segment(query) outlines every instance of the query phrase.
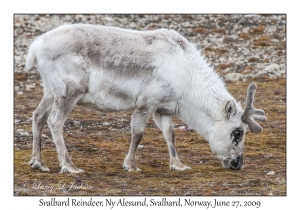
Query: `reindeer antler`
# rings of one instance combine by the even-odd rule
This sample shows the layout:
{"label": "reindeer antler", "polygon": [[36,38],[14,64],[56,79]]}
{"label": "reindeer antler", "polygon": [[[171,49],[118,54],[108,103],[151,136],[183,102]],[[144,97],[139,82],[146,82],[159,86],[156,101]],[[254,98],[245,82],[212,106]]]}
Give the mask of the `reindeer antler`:
{"label": "reindeer antler", "polygon": [[268,119],[263,115],[265,114],[263,110],[257,109],[256,109],[253,107],[254,95],[257,87],[255,83],[251,83],[248,88],[246,99],[246,103],[244,112],[241,118],[244,123],[248,124],[249,127],[252,132],[258,134],[256,133],[260,133],[263,129],[255,120],[262,121],[260,122],[264,122]]}

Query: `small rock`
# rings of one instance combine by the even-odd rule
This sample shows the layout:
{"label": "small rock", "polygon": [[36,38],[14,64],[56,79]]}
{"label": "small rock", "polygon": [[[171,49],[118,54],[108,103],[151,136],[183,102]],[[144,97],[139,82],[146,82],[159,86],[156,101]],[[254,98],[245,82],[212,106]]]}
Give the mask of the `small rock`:
{"label": "small rock", "polygon": [[206,40],[210,43],[215,44],[219,44],[223,42],[223,38],[209,38]]}
{"label": "small rock", "polygon": [[275,175],[275,171],[270,171],[266,174],[269,175]]}
{"label": "small rock", "polygon": [[271,39],[271,42],[276,43],[278,43],[281,42],[277,39]]}
{"label": "small rock", "polygon": [[31,91],[31,89],[37,88],[35,87],[37,86],[33,85],[26,84],[26,89],[27,91]]}
{"label": "small rock", "polygon": [[186,128],[185,126],[181,126],[179,127],[178,128],[178,129],[183,130],[187,129]]}
{"label": "small rock", "polygon": [[143,149],[144,147],[144,145],[138,145],[138,148],[136,149]]}
{"label": "small rock", "polygon": [[274,95],[280,95],[281,91],[282,90],[276,89],[278,90],[274,90]]}
{"label": "small rock", "polygon": [[22,136],[24,136],[29,137],[29,133],[26,131],[22,129],[17,129],[17,132]]}
{"label": "small rock", "polygon": [[108,22],[114,22],[114,19],[110,17],[106,16],[105,18],[104,16],[104,20]]}
{"label": "small rock", "polygon": [[224,81],[237,81],[243,78],[243,75],[239,73],[230,73],[226,75],[225,75],[224,79],[226,80]]}
{"label": "small rock", "polygon": [[75,121],[74,119],[73,123],[75,126],[79,126],[81,124],[80,121]]}
{"label": "small rock", "polygon": [[136,26],[137,25],[133,22],[132,21],[129,25],[130,28],[135,28]]}

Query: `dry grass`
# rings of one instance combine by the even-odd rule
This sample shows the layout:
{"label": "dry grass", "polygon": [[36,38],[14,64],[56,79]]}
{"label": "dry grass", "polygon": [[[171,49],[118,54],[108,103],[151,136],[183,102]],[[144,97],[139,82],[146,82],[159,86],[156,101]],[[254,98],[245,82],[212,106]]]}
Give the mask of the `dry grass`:
{"label": "dry grass", "polygon": [[220,64],[216,67],[217,71],[221,71],[232,66],[232,64],[230,63],[226,64]]}
{"label": "dry grass", "polygon": [[193,31],[193,33],[198,34],[206,34],[206,35],[211,33],[210,30],[209,30],[205,28],[194,28]]}
{"label": "dry grass", "polygon": [[254,57],[252,57],[248,59],[248,62],[257,62],[261,59]]}
{"label": "dry grass", "polygon": [[251,33],[249,34],[254,34],[259,35],[263,34],[264,30],[265,30],[265,26],[264,25],[260,25],[260,26],[252,28],[251,28],[249,32]]}
{"label": "dry grass", "polygon": [[244,39],[245,40],[249,40],[252,38],[246,33],[241,32],[239,35],[239,37]]}
{"label": "dry grass", "polygon": [[[143,171],[130,173],[123,171],[121,167],[129,147],[130,135],[130,113],[125,112],[104,114],[93,111],[88,111],[79,106],[74,109],[65,124],[64,135],[67,147],[75,165],[86,172],[78,175],[66,174],[59,174],[60,169],[54,144],[47,138],[42,138],[42,155],[51,172],[42,172],[31,169],[28,164],[31,156],[31,149],[32,136],[20,136],[16,129],[24,129],[31,135],[31,123],[27,120],[31,115],[32,111],[36,108],[42,96],[42,90],[40,86],[33,90],[20,95],[15,95],[15,114],[22,123],[15,125],[14,178],[14,193],[19,196],[26,195],[159,195],[279,195],[286,196],[286,83],[285,79],[270,80],[266,78],[254,81],[258,84],[255,106],[265,110],[268,120],[263,126],[264,130],[261,134],[255,135],[249,132],[246,134],[245,155],[245,167],[239,171],[224,169],[215,154],[211,152],[208,143],[198,134],[193,131],[175,129],[177,149],[182,161],[193,169],[181,172],[169,170],[167,146],[159,130],[150,118],[141,144],[145,147],[137,151],[137,165]],[[246,93],[248,82],[227,83],[228,90],[243,104]],[[16,74],[14,84],[19,84],[31,75],[25,74]],[[174,119],[175,128],[184,124],[180,120]],[[52,138],[46,125],[43,134]],[[32,77],[31,82],[38,82],[38,77]],[[275,175],[266,175],[270,171],[275,171]],[[69,190],[73,182],[77,188]],[[41,186],[52,187],[44,190]],[[106,121],[110,125],[101,125]],[[78,189],[79,185],[86,188]]]}
{"label": "dry grass", "polygon": [[226,29],[224,28],[215,28],[217,29],[213,29],[212,32],[215,33],[226,35]]}

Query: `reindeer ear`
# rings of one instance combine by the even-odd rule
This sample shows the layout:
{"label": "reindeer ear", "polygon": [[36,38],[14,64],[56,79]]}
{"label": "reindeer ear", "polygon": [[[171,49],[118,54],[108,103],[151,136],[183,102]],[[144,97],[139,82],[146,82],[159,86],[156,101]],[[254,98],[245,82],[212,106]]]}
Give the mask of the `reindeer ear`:
{"label": "reindeer ear", "polygon": [[225,114],[228,119],[236,113],[236,106],[233,100],[230,100],[230,102],[229,100],[225,106]]}

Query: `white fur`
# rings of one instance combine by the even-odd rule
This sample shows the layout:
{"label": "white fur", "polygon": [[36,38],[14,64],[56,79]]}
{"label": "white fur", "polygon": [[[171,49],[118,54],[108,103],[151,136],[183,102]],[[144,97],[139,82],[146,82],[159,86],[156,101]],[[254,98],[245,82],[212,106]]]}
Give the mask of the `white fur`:
{"label": "white fur", "polygon": [[[81,172],[70,161],[64,145],[61,130],[64,121],[69,113],[76,104],[87,106],[100,111],[106,111],[135,110],[133,114],[132,125],[133,138],[130,150],[124,162],[124,168],[128,170],[139,170],[135,165],[135,149],[143,134],[144,126],[150,114],[154,112],[154,118],[161,129],[168,144],[170,155],[170,168],[180,170],[184,170],[189,168],[181,163],[177,156],[171,134],[172,128],[171,116],[177,116],[207,139],[212,149],[221,160],[231,159],[243,155],[243,141],[237,146],[233,146],[230,134],[236,127],[242,127],[246,134],[247,125],[241,122],[242,108],[227,91],[222,80],[208,64],[196,47],[175,31],[164,29],[142,32],[104,26],[82,25],[65,25],[46,33],[35,40],[30,46],[26,62],[26,67],[28,71],[32,66],[36,66],[42,77],[44,88],[44,101],[35,112],[33,117],[38,119],[33,123],[34,142],[32,165],[43,170],[45,166],[40,155],[39,140],[41,125],[49,115],[48,124],[52,133],[57,148],[62,171]],[[237,111],[228,118],[225,107],[228,101],[233,101]],[[49,111],[41,111],[42,107]]]}

